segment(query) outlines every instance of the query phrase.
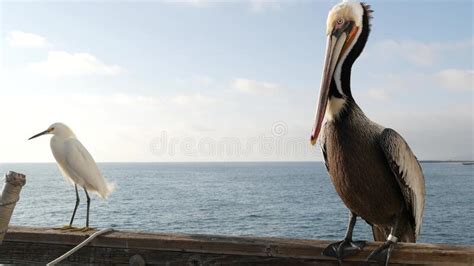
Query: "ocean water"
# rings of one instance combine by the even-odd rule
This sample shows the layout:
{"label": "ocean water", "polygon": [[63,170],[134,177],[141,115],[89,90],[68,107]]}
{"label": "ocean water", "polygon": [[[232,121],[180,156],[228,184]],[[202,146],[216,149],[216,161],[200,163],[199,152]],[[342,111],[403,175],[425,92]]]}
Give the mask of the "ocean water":
{"label": "ocean water", "polygon": [[[98,165],[108,180],[116,184],[116,191],[106,200],[92,195],[91,214],[91,226],[100,228],[111,227],[115,229],[245,236],[271,236],[314,239],[339,239],[343,237],[348,222],[348,212],[337,195],[322,163],[316,162],[286,162],[282,163],[105,163]],[[473,234],[474,230],[474,167],[453,163],[426,163],[422,165],[425,174],[427,195],[424,221],[419,242],[461,244],[474,244]],[[11,224],[31,226],[60,226],[68,223],[75,203],[74,189],[60,174],[55,164],[0,164],[0,173],[12,170],[26,174],[27,181],[13,215]],[[354,234],[355,239],[372,239],[370,228],[364,221],[359,219]],[[76,216],[75,224],[82,227],[85,223],[86,202],[84,192],[80,190],[81,203]]]}

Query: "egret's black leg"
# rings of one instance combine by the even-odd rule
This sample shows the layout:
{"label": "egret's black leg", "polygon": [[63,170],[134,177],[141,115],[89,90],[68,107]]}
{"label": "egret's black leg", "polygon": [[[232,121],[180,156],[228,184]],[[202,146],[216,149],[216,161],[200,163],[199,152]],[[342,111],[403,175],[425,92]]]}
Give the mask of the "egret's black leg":
{"label": "egret's black leg", "polygon": [[355,255],[360,252],[365,245],[366,241],[352,241],[352,236],[357,217],[354,213],[350,212],[349,223],[346,234],[344,240],[331,244],[323,250],[322,255],[328,256],[337,258],[340,263],[344,258]]}
{"label": "egret's black leg", "polygon": [[76,200],[75,206],[70,222],[69,227],[73,228],[72,227],[73,221],[74,220],[77,209],[80,202],[80,200],[78,192],[77,185],[75,184]]}
{"label": "egret's black leg", "polygon": [[84,189],[87,199],[87,209],[86,224],[86,228],[89,228],[89,218],[90,202],[90,198],[86,189],[85,187]]}
{"label": "egret's black leg", "polygon": [[398,240],[398,239],[395,235],[397,231],[398,225],[398,218],[397,216],[395,222],[390,231],[390,235],[387,237],[387,241],[382,245],[370,253],[368,257],[367,256],[367,261],[372,261],[370,260],[377,261],[378,265],[383,265],[387,266],[388,265],[391,253],[395,246]]}

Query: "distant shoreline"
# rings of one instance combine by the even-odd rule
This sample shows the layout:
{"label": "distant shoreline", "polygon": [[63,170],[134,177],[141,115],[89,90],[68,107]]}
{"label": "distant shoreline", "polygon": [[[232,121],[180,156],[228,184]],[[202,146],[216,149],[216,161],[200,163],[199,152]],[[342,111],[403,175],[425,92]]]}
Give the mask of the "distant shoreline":
{"label": "distant shoreline", "polygon": [[[100,164],[155,164],[153,163],[162,164],[181,164],[185,163],[186,164],[191,163],[189,164],[195,163],[200,164],[205,163],[218,164],[223,163],[221,164],[232,163],[325,163],[322,161],[181,161],[169,162],[171,161],[163,162],[158,161],[142,162],[136,162],[132,161],[128,162],[109,162],[97,162]],[[420,163],[461,163],[474,164],[474,160],[419,160]],[[55,162],[0,162],[0,166],[2,164],[55,164]]]}
{"label": "distant shoreline", "polygon": [[474,161],[470,160],[420,160],[420,163],[470,163],[468,164],[474,163]]}

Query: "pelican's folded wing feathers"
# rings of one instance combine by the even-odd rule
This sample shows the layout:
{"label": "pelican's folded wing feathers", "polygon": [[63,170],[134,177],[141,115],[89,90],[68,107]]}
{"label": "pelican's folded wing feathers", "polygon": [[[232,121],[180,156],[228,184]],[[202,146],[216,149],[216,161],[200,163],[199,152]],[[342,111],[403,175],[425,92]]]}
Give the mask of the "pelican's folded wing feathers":
{"label": "pelican's folded wing feathers", "polygon": [[390,167],[397,180],[403,194],[405,202],[413,217],[414,224],[417,237],[420,233],[424,209],[425,197],[425,187],[424,178],[420,164],[408,145],[402,137],[394,130],[388,128],[383,130],[380,137],[380,144]]}

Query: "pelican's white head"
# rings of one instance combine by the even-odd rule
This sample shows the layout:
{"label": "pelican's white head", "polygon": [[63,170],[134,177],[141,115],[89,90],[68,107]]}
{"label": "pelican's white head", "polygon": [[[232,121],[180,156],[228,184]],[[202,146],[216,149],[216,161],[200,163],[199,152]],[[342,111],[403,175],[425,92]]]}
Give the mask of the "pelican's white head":
{"label": "pelican's white head", "polygon": [[75,136],[71,129],[66,125],[58,122],[53,124],[46,130],[35,135],[28,139],[30,140],[37,137],[48,134],[52,134],[55,136],[62,138],[75,137]]}
{"label": "pelican's white head", "polygon": [[329,106],[330,117],[334,117],[338,115],[343,108],[347,99],[352,98],[350,87],[350,68],[365,46],[369,32],[370,6],[355,0],[344,0],[336,5],[329,11],[326,28],[327,42],[326,54],[324,62],[320,93],[314,124],[311,137],[311,144],[315,144],[320,132],[323,120],[325,116],[330,98],[336,98],[339,100],[332,102],[338,104]]}
{"label": "pelican's white head", "polygon": [[354,0],[345,0],[340,3],[334,6],[329,12],[327,20],[327,35],[331,34],[335,28],[340,28],[345,23],[353,22],[355,26],[360,28],[362,25],[362,20],[364,12],[363,4],[361,2]]}

